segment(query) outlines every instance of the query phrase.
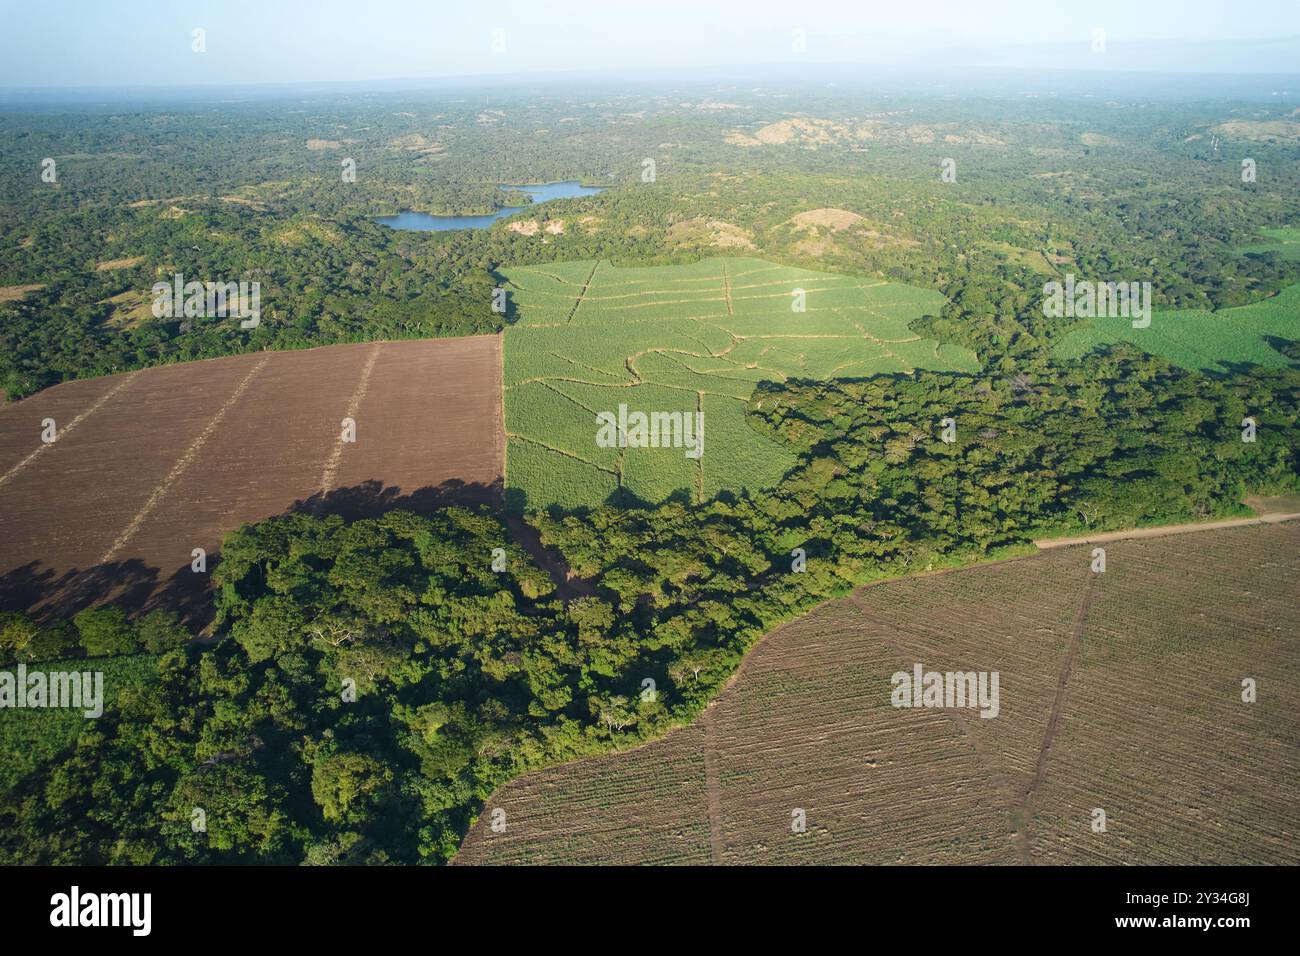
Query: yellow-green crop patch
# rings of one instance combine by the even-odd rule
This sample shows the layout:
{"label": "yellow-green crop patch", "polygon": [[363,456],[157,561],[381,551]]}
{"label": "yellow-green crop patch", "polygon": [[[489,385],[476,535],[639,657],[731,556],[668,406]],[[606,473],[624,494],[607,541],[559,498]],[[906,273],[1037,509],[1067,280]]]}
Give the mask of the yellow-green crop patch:
{"label": "yellow-green crop patch", "polygon": [[[979,366],[972,352],[919,337],[908,324],[923,314],[937,314],[945,302],[937,292],[874,280],[787,267],[752,258],[717,258],[682,266],[623,268],[592,260],[504,269],[517,318],[505,333],[506,483],[512,507],[595,506],[619,490],[651,503],[674,497],[700,502],[721,492],[772,486],[795,461],[791,452],[750,428],[744,413],[755,384],[764,380],[855,378],[925,369],[975,371]],[[661,441],[657,447],[636,447],[635,424],[618,423],[629,443],[601,446],[597,415],[619,416],[621,406],[631,422],[637,412],[705,424],[701,456],[686,455],[691,445]]]}
{"label": "yellow-green crop patch", "polygon": [[1135,329],[1128,317],[1092,318],[1087,325],[1070,331],[1057,343],[1056,353],[1064,358],[1077,358],[1100,346],[1120,341],[1128,341],[1152,354],[1161,356],[1184,368],[1223,373],[1235,364],[1251,364],[1269,367],[1280,367],[1294,363],[1274,347],[1276,340],[1300,341],[1300,283],[1286,288],[1277,295],[1248,305],[1211,312],[1196,310],[1153,312],[1149,326]]}
{"label": "yellow-green crop patch", "polygon": [[[17,785],[24,776],[74,743],[79,734],[95,725],[95,719],[86,719],[83,709],[60,707],[41,707],[0,711],[0,796]],[[115,705],[120,694],[155,678],[158,658],[150,653],[102,658],[83,658],[27,665],[28,672],[99,672],[103,674],[103,706],[106,712]],[[13,672],[14,666],[3,668]]]}
{"label": "yellow-green crop patch", "polygon": [[1271,228],[1258,230],[1265,241],[1239,247],[1235,251],[1240,255],[1260,254],[1270,252],[1274,252],[1287,259],[1300,259],[1300,227]]}

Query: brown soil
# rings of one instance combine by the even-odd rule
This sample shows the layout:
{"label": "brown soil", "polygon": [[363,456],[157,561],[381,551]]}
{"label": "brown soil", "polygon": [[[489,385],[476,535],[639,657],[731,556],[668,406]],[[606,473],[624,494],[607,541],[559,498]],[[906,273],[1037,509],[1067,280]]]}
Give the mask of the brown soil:
{"label": "brown soil", "polygon": [[[136,610],[162,604],[183,610],[198,627],[206,623],[208,575],[190,572],[191,549],[204,548],[212,571],[224,534],[245,523],[296,510],[364,515],[395,506],[424,510],[449,502],[500,502],[504,439],[501,434],[499,336],[490,336],[363,344],[227,357],[60,385],[0,410],[0,494],[5,502],[0,539],[0,607],[61,616],[110,599]],[[43,418],[55,419],[59,439],[49,446],[40,442]],[[341,419],[356,419],[356,444],[340,443]]]}
{"label": "brown soil", "polygon": [[0,287],[0,303],[2,303],[22,300],[28,294],[32,292],[42,290],[45,286],[42,284],[30,284],[28,285],[21,285]]}
{"label": "brown soil", "polygon": [[[1169,525],[1097,533],[1089,535],[1050,539],[1035,540],[1035,545],[1042,549],[1048,549],[1133,539],[1157,538],[1166,536],[1263,524],[1271,524],[1300,519],[1300,512],[1270,512],[1255,517]],[[1261,502],[1266,499],[1254,499]]]}
{"label": "brown soil", "polygon": [[789,222],[793,225],[800,228],[816,228],[823,227],[835,231],[843,230],[863,221],[863,217],[848,210],[833,208],[820,208],[800,213],[793,217]]}
{"label": "brown soil", "polygon": [[[1296,864],[1300,811],[1290,783],[1300,774],[1300,646],[1294,624],[1300,605],[1300,522],[1226,528],[1202,535],[1118,541],[1108,547],[1107,572],[1093,575],[1087,544],[978,567],[888,582],[861,589],[771,633],[751,651],[733,682],[697,722],[635,749],[539,771],[504,785],[487,803],[507,810],[508,830],[493,834],[482,820],[470,831],[456,863],[801,863]],[[999,670],[1000,716],[982,720],[974,710],[891,708],[889,675],[918,661],[931,670]],[[1259,701],[1242,703],[1241,680],[1258,679]],[[793,833],[789,822],[796,807],[807,814],[807,833]],[[1091,828],[1096,808],[1106,811],[1106,832]]]}

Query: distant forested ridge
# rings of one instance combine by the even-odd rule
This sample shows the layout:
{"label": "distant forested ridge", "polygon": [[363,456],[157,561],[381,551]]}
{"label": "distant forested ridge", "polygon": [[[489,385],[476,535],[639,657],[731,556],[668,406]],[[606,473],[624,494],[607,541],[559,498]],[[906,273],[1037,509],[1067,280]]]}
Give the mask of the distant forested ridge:
{"label": "distant forested ridge", "polygon": [[[797,91],[799,109],[757,94],[703,87],[667,102],[654,90],[499,91],[486,103],[431,93],[110,108],[10,107],[0,113],[0,386],[11,399],[71,378],[239,352],[381,338],[467,334],[498,329],[511,318],[490,309],[501,266],[602,257],[620,263],[685,262],[716,254],[754,254],[789,265],[903,281],[941,291],[959,314],[988,322],[1036,304],[1043,282],[1063,274],[1152,281],[1159,307],[1207,309],[1246,304],[1300,278],[1297,259],[1278,230],[1300,221],[1300,162],[1287,142],[1252,136],[1252,122],[1218,132],[1233,105],[1150,101],[1127,111],[1109,103],[938,99],[809,89]],[[614,186],[603,194],[524,210],[484,231],[398,234],[371,219],[406,207],[441,213],[483,213],[521,199],[497,184],[563,179]],[[259,281],[264,321],[251,331],[227,319],[158,320],[151,314],[148,289],[178,273],[199,281]],[[1241,157],[1257,163],[1257,181],[1241,182]],[[945,159],[954,162],[955,182],[940,181]],[[1251,103],[1265,129],[1271,108]],[[54,161],[54,182],[41,179],[46,159]],[[1296,122],[1277,107],[1273,124]],[[354,163],[355,181],[345,181],[345,160]]]}

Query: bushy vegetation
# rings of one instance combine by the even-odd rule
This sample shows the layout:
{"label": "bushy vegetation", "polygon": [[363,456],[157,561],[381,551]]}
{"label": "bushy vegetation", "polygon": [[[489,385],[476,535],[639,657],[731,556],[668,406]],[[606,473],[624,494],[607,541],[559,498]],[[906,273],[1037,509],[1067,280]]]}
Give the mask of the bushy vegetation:
{"label": "bushy vegetation", "polygon": [[[26,775],[37,771],[48,772],[62,755],[70,749],[88,725],[83,710],[68,708],[40,708],[6,711],[0,719],[0,753],[5,757],[0,763],[0,794],[9,794]],[[137,687],[157,675],[158,657],[142,653],[89,661],[82,659],[44,659],[28,666],[54,672],[103,673],[103,707],[111,712],[124,690]]]}
{"label": "bushy vegetation", "polygon": [[[789,103],[727,87],[694,89],[668,101],[648,89],[499,90],[491,107],[434,91],[343,99],[334,94],[249,102],[0,110],[0,287],[44,286],[0,305],[0,386],[11,400],[67,379],[239,352],[385,338],[464,334],[501,328],[490,302],[500,267],[604,259],[623,265],[680,262],[741,250],[789,265],[903,282],[939,292],[966,314],[1008,314],[1058,272],[1100,279],[1150,280],[1159,306],[1186,309],[1224,308],[1258,300],[1297,278],[1291,248],[1276,241],[1241,250],[1264,230],[1300,222],[1300,171],[1291,146],[1230,140],[1214,151],[1206,133],[1234,107],[1141,100],[1140,110],[1087,100],[1019,100],[1013,112],[999,98],[868,97],[845,88],[800,89],[797,96],[807,126],[790,125]],[[404,208],[446,213],[486,212],[513,201],[496,184],[563,179],[614,185],[604,194],[524,210],[484,231],[397,234],[371,219]],[[177,272],[200,281],[260,281],[264,321],[251,332],[230,319],[158,320],[149,313],[149,287]],[[1237,160],[1246,150],[1264,172],[1257,183],[1240,184]],[[529,218],[563,230],[514,233],[509,225]],[[57,182],[39,178],[44,158],[57,161]],[[955,160],[956,182],[940,182],[941,162]],[[640,180],[646,157],[657,162],[655,183]],[[342,159],[356,160],[356,182],[342,180]],[[100,263],[142,261],[98,271]],[[1250,105],[1264,119],[1273,106]]]}

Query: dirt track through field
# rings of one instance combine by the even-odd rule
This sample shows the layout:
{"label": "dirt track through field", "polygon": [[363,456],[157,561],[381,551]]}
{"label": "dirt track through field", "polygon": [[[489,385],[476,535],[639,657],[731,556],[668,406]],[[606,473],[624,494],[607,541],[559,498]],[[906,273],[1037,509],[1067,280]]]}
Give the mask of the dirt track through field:
{"label": "dirt track through field", "polygon": [[1056,694],[1038,755],[1034,776],[1020,799],[1019,804],[1011,816],[1021,824],[1030,819],[1032,801],[1042,785],[1047,773],[1048,760],[1062,712],[1071,672],[1083,639],[1089,609],[1095,593],[1098,574],[1089,569],[1083,591],[1083,596],[1072,629],[1070,640],[1057,683]]}
{"label": "dirt track through field", "polygon": [[701,718],[701,726],[703,730],[703,758],[705,778],[705,790],[709,820],[710,848],[710,856],[712,864],[717,865],[723,863],[724,842],[722,832],[722,816],[721,789],[717,763],[718,759],[713,739],[711,714],[707,710]]}
{"label": "dirt track through field", "polygon": [[[347,408],[344,419],[340,421],[340,429],[345,421],[354,422],[364,396],[381,347],[380,343],[374,343],[370,348],[358,383]],[[327,496],[333,490],[335,478],[345,445],[341,436],[331,452],[322,476],[319,493],[319,499],[314,508],[315,513],[321,513],[324,509]]]}
{"label": "dirt track through field", "polygon": [[[119,381],[108,391],[103,395],[95,400],[90,407],[76,415],[61,431],[56,433],[56,438],[65,437],[70,433],[87,417],[95,413],[101,406],[129,384],[137,373],[131,373],[120,377]],[[51,446],[52,442],[48,444],[43,443],[6,472],[0,478],[0,485],[2,485],[39,457],[41,453]]]}
{"label": "dirt track through field", "polygon": [[[362,516],[398,506],[422,511],[448,503],[500,502],[503,460],[500,336],[371,343],[227,357],[63,384],[0,409],[0,608],[24,610],[40,616],[63,616],[109,599],[134,610],[157,606],[175,607],[199,628],[208,609],[207,588],[225,534],[243,524],[294,510]],[[356,443],[340,442],[341,420],[356,419]],[[42,421],[56,419],[57,442],[41,443]],[[194,548],[206,552],[207,572],[191,571]]]}
{"label": "dirt track through field", "polygon": [[162,483],[158,485],[137,515],[99,560],[99,564],[106,564],[125,547],[133,535],[159,502],[192,463],[203,446],[247,388],[249,384],[261,369],[265,367],[268,356],[253,366],[237,386],[229,399],[222,405],[203,431],[173,467]]}

